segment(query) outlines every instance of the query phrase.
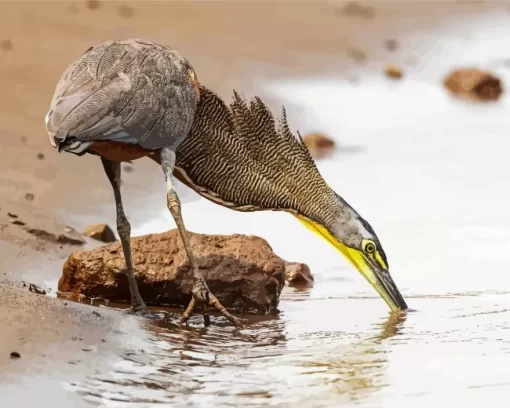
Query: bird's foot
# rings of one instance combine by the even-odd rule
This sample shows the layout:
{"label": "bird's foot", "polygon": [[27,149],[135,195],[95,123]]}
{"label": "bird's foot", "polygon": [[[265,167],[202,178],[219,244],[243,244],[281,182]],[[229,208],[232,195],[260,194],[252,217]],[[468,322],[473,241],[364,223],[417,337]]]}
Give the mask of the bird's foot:
{"label": "bird's foot", "polygon": [[241,329],[244,327],[240,320],[230,314],[210,291],[205,283],[203,279],[195,283],[192,292],[192,298],[186,310],[183,314],[179,324],[185,324],[191,316],[198,303],[203,307],[204,326],[209,326],[210,324],[209,307],[213,307],[233,324],[236,328]]}
{"label": "bird's foot", "polygon": [[156,318],[160,316],[156,314],[151,312],[143,301],[142,299],[132,299],[132,304],[131,308],[127,309],[126,312],[127,313],[131,315],[134,315],[138,317],[149,318]]}
{"label": "bird's foot", "polygon": [[144,308],[138,308],[132,307],[126,310],[127,313],[133,315],[140,317],[148,317],[150,316],[150,312],[149,311],[146,307]]}

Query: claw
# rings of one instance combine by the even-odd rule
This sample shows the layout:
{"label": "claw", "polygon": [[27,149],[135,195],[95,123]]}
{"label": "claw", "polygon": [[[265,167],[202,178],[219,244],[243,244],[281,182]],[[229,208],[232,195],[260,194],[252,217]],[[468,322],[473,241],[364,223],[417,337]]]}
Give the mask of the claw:
{"label": "claw", "polygon": [[204,324],[206,326],[210,326],[209,306],[212,306],[233,324],[236,328],[241,329],[245,327],[240,321],[240,320],[231,315],[221,304],[215,296],[210,293],[207,288],[204,292],[199,289],[191,291],[193,296],[188,306],[182,316],[180,322],[181,325],[186,323],[191,316],[198,302],[201,303],[203,308]]}

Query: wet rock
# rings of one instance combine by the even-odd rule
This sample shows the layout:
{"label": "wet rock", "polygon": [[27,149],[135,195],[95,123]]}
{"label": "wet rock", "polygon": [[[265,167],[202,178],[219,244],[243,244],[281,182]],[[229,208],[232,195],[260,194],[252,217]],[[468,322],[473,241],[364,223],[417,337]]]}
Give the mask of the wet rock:
{"label": "wet rock", "polygon": [[46,295],[46,291],[38,286],[34,284],[30,283],[32,284],[29,284],[29,291],[35,294],[44,295]]}
{"label": "wet rock", "polygon": [[450,73],[444,80],[443,85],[449,90],[452,95],[485,101],[492,100],[497,100],[503,92],[501,80],[489,72],[476,69],[458,69]]}
{"label": "wet rock", "polygon": [[318,158],[323,158],[331,154],[335,148],[335,142],[323,133],[317,132],[313,132],[304,136],[303,139],[304,142],[313,157]]}
{"label": "wet rock", "polygon": [[131,7],[126,5],[121,5],[118,10],[120,16],[127,18],[133,17],[134,13],[134,8]]}
{"label": "wet rock", "polygon": [[21,357],[20,353],[16,351],[12,351],[10,354],[10,358],[12,359],[16,359],[21,358]]}
{"label": "wet rock", "polygon": [[393,79],[398,79],[402,78],[403,74],[403,73],[400,67],[397,66],[392,64],[387,64],[384,71],[387,76]]}
{"label": "wet rock", "polygon": [[359,17],[367,19],[371,19],[375,17],[375,9],[371,6],[366,6],[357,1],[351,1],[346,4],[340,9],[339,8],[338,13],[344,15],[354,17]]}
{"label": "wet rock", "polygon": [[52,233],[42,229],[36,228],[26,228],[25,230],[39,239],[45,240],[53,243],[57,243],[71,245],[83,245],[87,242],[78,234],[73,232],[66,232],[63,234]]}
{"label": "wet rock", "polygon": [[385,41],[385,46],[388,51],[392,51],[392,52],[396,51],[399,47],[399,44],[397,40],[393,39],[389,39]]}
{"label": "wet rock", "polygon": [[[276,309],[281,291],[285,283],[285,262],[274,253],[269,245],[264,239],[254,236],[235,235],[225,236],[190,233],[191,244],[200,269],[212,291],[227,309],[248,313],[266,313]],[[186,307],[191,298],[192,274],[178,231],[176,229],[160,234],[154,234],[133,238],[131,242],[137,279],[141,295],[148,304],[166,306]],[[74,252],[66,261],[63,268],[63,274],[59,281],[58,289],[66,298],[77,299],[81,296],[105,299],[116,302],[129,302],[130,296],[127,278],[124,273],[125,264],[120,243],[114,243],[88,251]]]}
{"label": "wet rock", "polygon": [[285,274],[285,278],[289,286],[298,287],[309,287],[313,286],[314,279],[309,267],[305,264],[301,263],[289,262],[285,262],[285,267],[286,269]]}
{"label": "wet rock", "polygon": [[96,224],[98,225],[93,225],[86,228],[83,233],[87,236],[94,239],[102,242],[109,243],[117,241],[116,237],[112,229],[106,224]]}
{"label": "wet rock", "polygon": [[13,44],[11,40],[9,39],[4,39],[0,41],[0,49],[4,50],[5,51],[9,51],[13,49]]}

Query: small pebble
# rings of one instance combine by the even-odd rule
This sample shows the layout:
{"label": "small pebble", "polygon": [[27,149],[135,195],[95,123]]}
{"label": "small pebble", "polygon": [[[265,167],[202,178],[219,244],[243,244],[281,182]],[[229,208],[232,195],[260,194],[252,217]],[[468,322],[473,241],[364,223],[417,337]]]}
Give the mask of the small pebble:
{"label": "small pebble", "polygon": [[25,195],[25,199],[28,201],[33,201],[34,199],[35,198],[33,193],[26,193]]}
{"label": "small pebble", "polygon": [[99,8],[100,4],[99,0],[88,0],[86,3],[87,8],[92,9],[90,10],[95,10]]}
{"label": "small pebble", "polygon": [[42,160],[43,160],[45,156],[44,155],[43,153],[38,153],[37,155],[37,159]]}
{"label": "small pebble", "polygon": [[21,357],[20,353],[19,353],[15,351],[14,351],[10,353],[10,358],[13,359],[21,358]]}
{"label": "small pebble", "polygon": [[21,226],[25,226],[26,224],[26,223],[20,220],[14,219],[10,221],[11,224]]}
{"label": "small pebble", "polygon": [[29,286],[29,291],[32,293],[42,295],[46,295],[46,291],[43,289],[42,289],[36,285],[31,283]]}
{"label": "small pebble", "polygon": [[18,215],[10,212],[8,212],[7,215],[12,218],[18,218]]}
{"label": "small pebble", "polygon": [[134,14],[134,10],[132,7],[125,5],[121,5],[119,8],[119,15],[123,17],[129,18],[133,16]]}
{"label": "small pebble", "polygon": [[392,51],[392,52],[397,50],[399,48],[399,44],[397,40],[393,39],[389,39],[385,41],[385,46],[387,50]]}
{"label": "small pebble", "polygon": [[0,49],[5,50],[3,51],[8,51],[12,50],[13,46],[13,44],[11,40],[9,39],[4,39],[0,41]]}
{"label": "small pebble", "polygon": [[367,54],[363,51],[358,49],[352,48],[353,49],[349,49],[348,52],[349,56],[355,61],[358,62],[362,62],[366,60],[367,58]]}
{"label": "small pebble", "polygon": [[399,67],[395,65],[390,64],[385,67],[385,74],[389,77],[393,79],[401,79],[403,74],[402,71]]}
{"label": "small pebble", "polygon": [[124,171],[128,173],[134,172],[133,171],[133,166],[127,165],[126,164],[123,168]]}

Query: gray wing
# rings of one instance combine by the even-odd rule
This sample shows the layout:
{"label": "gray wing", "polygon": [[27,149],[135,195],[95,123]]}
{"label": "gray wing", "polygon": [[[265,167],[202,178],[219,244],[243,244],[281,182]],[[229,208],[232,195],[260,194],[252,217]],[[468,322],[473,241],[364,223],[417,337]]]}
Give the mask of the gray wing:
{"label": "gray wing", "polygon": [[62,139],[71,136],[85,142],[100,140],[115,140],[127,143],[137,143],[148,149],[157,149],[164,146],[177,147],[187,135],[191,126],[196,108],[197,97],[190,78],[191,65],[174,50],[154,43],[131,40],[106,42],[88,50],[75,62],[68,67],[59,80],[46,119],[46,127],[50,137]]}

